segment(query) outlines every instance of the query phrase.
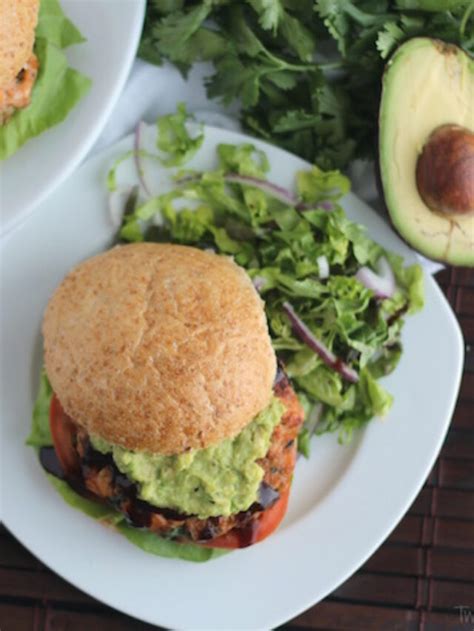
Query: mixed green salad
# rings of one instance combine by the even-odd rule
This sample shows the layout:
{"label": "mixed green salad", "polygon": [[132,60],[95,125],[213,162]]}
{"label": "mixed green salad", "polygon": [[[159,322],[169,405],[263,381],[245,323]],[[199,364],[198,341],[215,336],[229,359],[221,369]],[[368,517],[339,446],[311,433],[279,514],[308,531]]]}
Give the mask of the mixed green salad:
{"label": "mixed green salad", "polygon": [[[274,349],[292,380],[306,411],[306,423],[299,440],[299,450],[308,456],[311,435],[337,431],[340,443],[349,442],[354,432],[373,418],[384,416],[392,405],[392,397],[378,380],[394,371],[402,352],[401,334],[405,314],[413,314],[423,306],[423,275],[419,265],[405,266],[401,256],[387,251],[367,236],[364,228],[348,219],[339,202],[350,189],[350,181],[338,171],[325,172],[314,166],[295,175],[296,190],[289,191],[267,180],[270,165],[265,153],[249,143],[218,145],[216,149],[216,169],[205,171],[186,169],[185,165],[198,150],[204,139],[203,128],[191,128],[184,105],[180,105],[177,112],[157,120],[156,153],[144,152],[140,143],[141,125],[137,127],[135,150],[116,161],[107,178],[112,200],[116,200],[120,164],[125,159],[134,157],[137,168],[137,186],[129,194],[118,237],[122,242],[145,241],[171,242],[205,248],[231,257],[248,272],[264,301]],[[173,188],[154,195],[145,175],[145,166],[152,171],[155,160],[176,169],[171,173]]]}
{"label": "mixed green salad", "polygon": [[34,51],[39,61],[39,74],[33,90],[31,103],[24,109],[16,111],[4,126],[0,126],[0,160],[6,159],[18,150],[25,142],[64,120],[68,113],[89,90],[91,83],[90,79],[70,67],[64,49],[74,44],[78,44],[85,41],[80,32],[64,14],[58,0],[41,0],[40,4]]}

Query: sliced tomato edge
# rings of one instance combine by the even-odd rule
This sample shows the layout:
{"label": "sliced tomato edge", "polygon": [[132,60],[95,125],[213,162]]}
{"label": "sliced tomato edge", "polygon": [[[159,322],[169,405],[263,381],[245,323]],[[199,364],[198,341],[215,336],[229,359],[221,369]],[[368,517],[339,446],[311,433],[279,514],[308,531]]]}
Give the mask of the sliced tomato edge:
{"label": "sliced tomato edge", "polygon": [[290,487],[286,491],[282,493],[279,500],[271,507],[265,510],[259,518],[255,526],[256,530],[249,543],[242,546],[241,538],[239,532],[239,528],[235,528],[224,534],[214,539],[204,542],[195,542],[199,545],[206,547],[216,548],[235,549],[261,542],[274,532],[280,524],[286,513],[288,506]]}
{"label": "sliced tomato edge", "polygon": [[74,440],[76,429],[74,424],[64,411],[58,397],[53,393],[50,405],[50,413],[49,415],[50,427],[54,448],[58,459],[63,469],[66,476],[77,473],[80,466],[79,457],[74,447]]}

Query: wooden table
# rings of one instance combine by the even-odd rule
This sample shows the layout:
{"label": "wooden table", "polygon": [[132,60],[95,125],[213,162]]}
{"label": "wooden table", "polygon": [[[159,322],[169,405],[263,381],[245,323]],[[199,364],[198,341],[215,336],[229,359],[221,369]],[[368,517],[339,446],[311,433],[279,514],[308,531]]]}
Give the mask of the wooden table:
{"label": "wooden table", "polygon": [[[421,492],[399,525],[388,539],[359,571],[322,602],[286,624],[283,629],[404,631],[409,630],[441,631],[448,630],[470,631],[474,630],[474,270],[444,270],[437,278],[459,319],[466,341],[466,361],[459,399],[452,423],[441,453]],[[0,527],[0,630],[8,631],[143,631],[155,628],[114,611],[82,593],[54,574],[28,553],[5,529]],[[435,348],[437,335],[443,335],[440,330],[432,333]]]}

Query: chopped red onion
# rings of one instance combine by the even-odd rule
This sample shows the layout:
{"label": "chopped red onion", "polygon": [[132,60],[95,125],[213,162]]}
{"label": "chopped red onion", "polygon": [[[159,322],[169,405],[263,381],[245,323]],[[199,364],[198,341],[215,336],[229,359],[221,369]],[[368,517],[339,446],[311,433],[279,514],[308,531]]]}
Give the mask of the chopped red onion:
{"label": "chopped red onion", "polygon": [[317,261],[319,270],[319,278],[321,279],[325,279],[329,277],[330,271],[329,263],[327,257],[324,255],[317,257]]}
{"label": "chopped red onion", "polygon": [[388,298],[393,296],[396,288],[395,277],[392,269],[388,261],[385,256],[381,256],[377,262],[377,268],[378,274],[371,269],[365,266],[360,268],[355,275],[356,279],[367,288],[373,291],[376,297],[383,298]]}
{"label": "chopped red onion", "polygon": [[237,183],[252,186],[261,190],[270,196],[290,206],[297,206],[298,200],[294,194],[282,187],[262,179],[252,176],[242,175],[235,173],[229,173],[224,176],[225,181],[232,183]]}
{"label": "chopped red onion", "polygon": [[151,192],[149,188],[145,179],[144,170],[143,165],[141,159],[141,145],[142,133],[146,125],[143,121],[139,121],[137,125],[135,130],[134,145],[134,159],[137,172],[140,183],[144,191],[147,195],[151,197]]}
{"label": "chopped red onion", "polygon": [[339,358],[334,355],[310,330],[304,322],[298,316],[289,302],[283,302],[283,308],[291,323],[294,333],[310,348],[322,359],[325,364],[340,374],[346,380],[352,383],[357,383],[359,379],[357,372],[346,364]]}

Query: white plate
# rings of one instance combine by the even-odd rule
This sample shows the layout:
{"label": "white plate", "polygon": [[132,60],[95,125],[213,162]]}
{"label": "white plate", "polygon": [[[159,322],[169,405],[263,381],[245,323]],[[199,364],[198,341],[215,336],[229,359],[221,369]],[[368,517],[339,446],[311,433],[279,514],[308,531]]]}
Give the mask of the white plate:
{"label": "white plate", "polygon": [[[6,483],[3,493],[5,523],[15,536],[48,566],[82,590],[132,616],[172,629],[255,629],[276,627],[326,596],[351,574],[374,552],[402,517],[420,489],[438,453],[454,407],[461,376],[463,353],[460,329],[442,293],[430,276],[425,279],[426,305],[421,313],[408,319],[403,334],[405,352],[396,372],[384,381],[386,386],[395,396],[395,405],[386,421],[373,421],[348,448],[339,446],[334,435],[314,439],[310,461],[298,460],[288,514],[279,530],[266,541],[202,565],[151,556],[132,546],[122,537],[66,505],[48,483],[32,450],[25,447],[41,361],[40,322],[48,297],[72,265],[108,246],[113,234],[106,208],[105,174],[112,160],[132,146],[130,137],[86,163],[22,227],[7,238],[1,246],[3,302],[2,337],[3,466]],[[371,234],[382,244],[413,259],[408,249],[373,211],[353,195],[347,195],[344,205],[350,217],[368,226]],[[303,160],[256,140],[254,144],[267,151],[272,167],[270,179],[284,186],[292,186],[295,170],[309,167]],[[206,168],[213,166],[216,143],[248,141],[243,135],[207,127],[205,144],[194,160],[195,167]],[[133,165],[125,165],[125,169],[132,176]]]}
{"label": "white plate", "polygon": [[[142,27],[146,0],[60,0],[66,14],[88,40],[65,50],[71,66],[91,78],[93,83],[89,92],[74,108],[63,122],[29,141],[16,153],[0,165],[1,181],[0,199],[1,221],[1,233],[5,234],[24,221],[38,203],[44,199],[77,167],[100,133],[124,85],[136,52]],[[68,212],[67,206],[64,211],[65,219]]]}

